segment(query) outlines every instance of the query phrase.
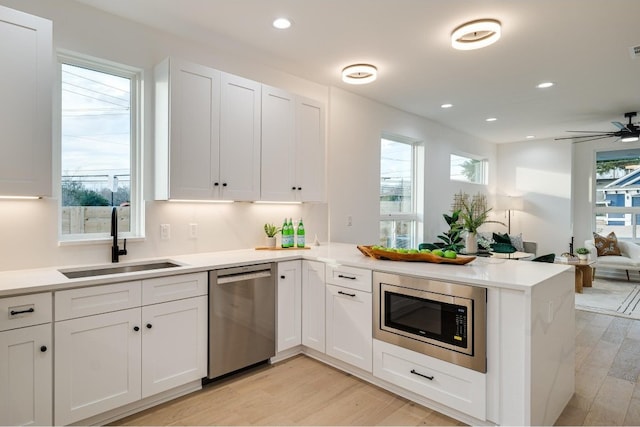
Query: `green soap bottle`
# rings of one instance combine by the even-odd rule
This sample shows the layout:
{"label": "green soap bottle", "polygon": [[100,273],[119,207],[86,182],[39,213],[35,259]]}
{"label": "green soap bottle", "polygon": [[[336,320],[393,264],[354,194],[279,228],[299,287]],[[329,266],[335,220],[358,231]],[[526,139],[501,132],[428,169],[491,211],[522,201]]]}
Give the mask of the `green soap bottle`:
{"label": "green soap bottle", "polygon": [[296,238],[297,247],[302,248],[306,247],[305,246],[305,231],[302,219],[302,217],[299,221],[297,229],[297,240]]}

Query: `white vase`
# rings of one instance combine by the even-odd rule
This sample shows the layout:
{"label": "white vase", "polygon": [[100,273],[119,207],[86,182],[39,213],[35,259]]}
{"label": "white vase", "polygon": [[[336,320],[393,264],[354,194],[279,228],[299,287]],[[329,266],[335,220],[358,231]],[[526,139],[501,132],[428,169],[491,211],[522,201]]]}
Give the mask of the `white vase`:
{"label": "white vase", "polygon": [[474,254],[478,252],[477,235],[478,234],[474,233],[468,232],[466,237],[465,246],[465,252],[469,254]]}
{"label": "white vase", "polygon": [[277,247],[276,246],[276,237],[266,237],[265,239],[265,243],[266,247],[273,248]]}
{"label": "white vase", "polygon": [[587,260],[588,258],[588,254],[577,254],[579,260]]}

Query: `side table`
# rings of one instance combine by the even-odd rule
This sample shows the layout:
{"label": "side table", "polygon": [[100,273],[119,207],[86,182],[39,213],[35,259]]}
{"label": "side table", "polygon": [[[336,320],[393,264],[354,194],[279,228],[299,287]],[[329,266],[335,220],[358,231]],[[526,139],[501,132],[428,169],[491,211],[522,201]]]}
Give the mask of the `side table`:
{"label": "side table", "polygon": [[593,265],[595,265],[596,261],[582,260],[576,260],[574,261],[571,260],[567,261],[556,261],[556,263],[563,264],[573,265],[575,268],[575,293],[583,293],[583,287],[591,287],[593,282]]}

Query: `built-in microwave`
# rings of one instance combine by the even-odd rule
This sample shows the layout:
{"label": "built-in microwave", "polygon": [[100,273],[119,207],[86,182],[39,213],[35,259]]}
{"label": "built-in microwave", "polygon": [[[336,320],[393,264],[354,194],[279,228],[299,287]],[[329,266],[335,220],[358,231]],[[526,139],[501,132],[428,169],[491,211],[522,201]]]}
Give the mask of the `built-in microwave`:
{"label": "built-in microwave", "polygon": [[486,288],[379,272],[374,272],[374,303],[373,318],[374,338],[481,372],[486,372]]}

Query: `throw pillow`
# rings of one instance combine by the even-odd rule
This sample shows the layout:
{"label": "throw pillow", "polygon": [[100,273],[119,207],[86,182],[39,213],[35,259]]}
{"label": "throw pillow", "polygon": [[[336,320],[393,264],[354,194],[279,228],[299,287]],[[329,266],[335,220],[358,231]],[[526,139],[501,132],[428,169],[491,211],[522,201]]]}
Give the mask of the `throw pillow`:
{"label": "throw pillow", "polygon": [[593,233],[594,240],[594,244],[597,250],[597,256],[620,256],[621,252],[618,246],[617,242],[617,238],[614,232],[610,232],[606,237],[600,235],[596,233]]}
{"label": "throw pillow", "polygon": [[495,243],[500,243],[507,244],[511,245],[511,241],[507,233],[503,234],[495,233],[494,231],[493,235],[493,239]]}
{"label": "throw pillow", "polygon": [[524,247],[522,235],[521,233],[517,235],[509,235],[511,245],[515,247],[518,250],[516,251],[520,251],[524,252]]}
{"label": "throw pillow", "polygon": [[509,253],[514,253],[517,249],[512,245],[511,240],[507,234],[493,233],[493,241],[496,242],[490,246],[494,252]]}

